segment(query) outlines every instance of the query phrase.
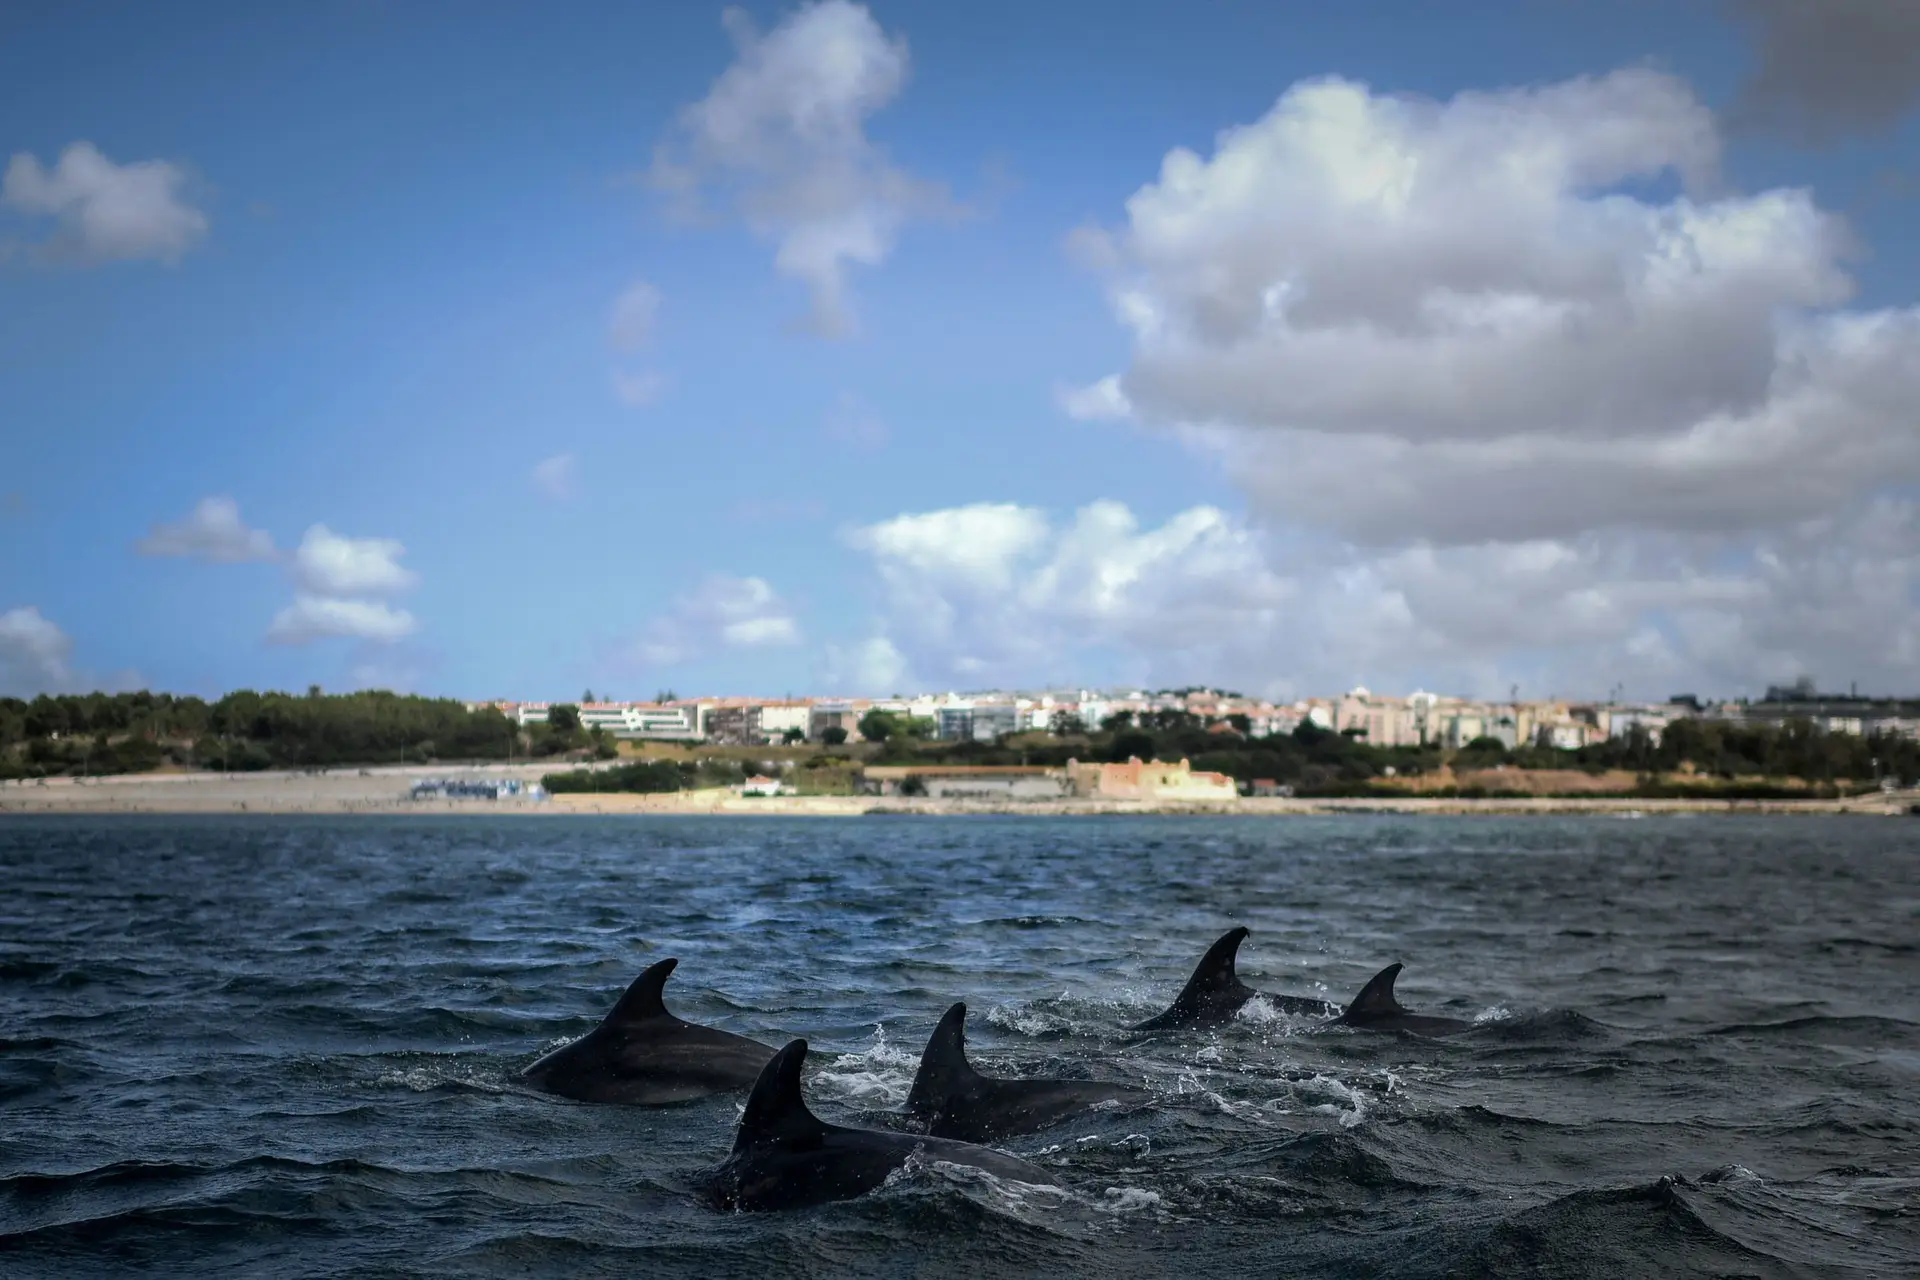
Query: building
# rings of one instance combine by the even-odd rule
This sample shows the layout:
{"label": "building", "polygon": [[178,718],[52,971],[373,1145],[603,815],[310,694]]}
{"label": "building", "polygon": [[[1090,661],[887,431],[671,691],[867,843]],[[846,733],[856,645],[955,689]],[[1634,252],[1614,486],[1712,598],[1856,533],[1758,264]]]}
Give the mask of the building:
{"label": "building", "polygon": [[1073,794],[1082,798],[1142,800],[1236,801],[1239,793],[1233,779],[1224,774],[1192,770],[1188,759],[1172,763],[1156,761],[1144,763],[1135,756],[1125,763],[1082,763],[1070,759],[1065,771]]}
{"label": "building", "polygon": [[762,775],[756,775],[748,778],[741,788],[742,796],[772,797],[794,793],[794,789],[775,778]]}
{"label": "building", "polygon": [[762,718],[762,706],[752,703],[725,703],[714,706],[707,715],[706,740],[717,745],[747,746],[764,744],[767,740]]}
{"label": "building", "polygon": [[1062,770],[1038,766],[975,766],[933,765],[929,766],[869,766],[859,772],[858,787],[865,794],[888,796],[924,796],[929,798],[1034,801],[1058,799],[1067,794],[1070,782]]}
{"label": "building", "polygon": [[976,703],[971,712],[970,735],[974,740],[990,742],[1002,736],[1020,731],[1020,714],[1018,706],[1011,702],[994,702],[990,703]]}
{"label": "building", "polygon": [[941,740],[972,740],[974,736],[973,721],[974,709],[972,704],[955,702],[939,706],[936,718],[936,737]]}
{"label": "building", "polygon": [[853,702],[844,700],[823,700],[811,704],[805,730],[809,741],[822,741],[827,730],[837,728],[845,731],[847,741],[859,741],[858,724],[859,714]]}
{"label": "building", "polygon": [[766,702],[759,705],[759,723],[766,742],[782,742],[790,732],[796,731],[803,737],[808,734],[811,711],[811,704],[801,700]]}
{"label": "building", "polygon": [[579,706],[581,724],[590,729],[600,728],[618,738],[698,741],[704,737],[706,704],[691,702],[663,703],[593,703]]}

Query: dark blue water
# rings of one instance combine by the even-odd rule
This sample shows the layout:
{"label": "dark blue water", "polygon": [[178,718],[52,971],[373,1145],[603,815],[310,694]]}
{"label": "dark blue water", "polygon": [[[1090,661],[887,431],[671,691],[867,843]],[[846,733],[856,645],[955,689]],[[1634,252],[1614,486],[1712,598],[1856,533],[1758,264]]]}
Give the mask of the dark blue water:
{"label": "dark blue water", "polygon": [[[1908,1275],[1920,1273],[1920,825],[1894,819],[965,819],[10,819],[0,824],[0,1273],[635,1275],[805,1274]],[[670,1007],[772,1044],[810,1039],[809,1099],[829,1119],[867,1120],[903,1101],[923,1037],[950,1000],[967,999],[975,1061],[998,1073],[1087,1074],[1151,1085],[1156,1108],[1084,1120],[1004,1145],[1061,1177],[1068,1195],[926,1169],[861,1200],[788,1215],[718,1215],[699,1206],[689,1183],[729,1149],[737,1099],[655,1110],[572,1104],[516,1088],[516,1068],[594,1025],[633,974],[663,954],[680,956]],[[1256,987],[1346,997],[1386,962],[1404,959],[1403,1002],[1480,1022],[1452,1041],[1315,1028],[1258,1010],[1223,1033],[1134,1045],[1118,1029],[1166,1004],[1203,947],[1233,922],[1251,926],[1241,971]]]}

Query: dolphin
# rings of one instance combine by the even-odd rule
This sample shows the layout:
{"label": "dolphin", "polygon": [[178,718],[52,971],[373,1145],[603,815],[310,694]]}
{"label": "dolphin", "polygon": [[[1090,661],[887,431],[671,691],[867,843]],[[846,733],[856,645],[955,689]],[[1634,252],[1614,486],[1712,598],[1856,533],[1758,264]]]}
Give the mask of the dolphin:
{"label": "dolphin", "polygon": [[1394,984],[1404,965],[1395,962],[1371,979],[1336,1021],[1347,1026],[1372,1030],[1401,1030],[1426,1035],[1442,1035],[1470,1028],[1474,1024],[1462,1019],[1413,1013],[1399,1004],[1394,993]]}
{"label": "dolphin", "polygon": [[664,984],[678,962],[673,957],[656,962],[635,979],[600,1025],[583,1037],[545,1055],[521,1072],[521,1080],[535,1088],[581,1101],[665,1105],[748,1088],[774,1053],[772,1049],[755,1041],[721,1030],[688,1023],[667,1012],[662,997]]}
{"label": "dolphin", "polygon": [[930,1160],[974,1167],[1006,1180],[1055,1187],[1062,1185],[1051,1174],[1018,1158],[970,1143],[886,1131],[830,1125],[813,1115],[802,1098],[800,1076],[808,1050],[806,1040],[793,1040],[768,1061],[749,1096],[730,1156],[698,1182],[701,1196],[713,1209],[753,1211],[799,1208],[856,1197],[882,1185],[891,1173],[917,1154]]}
{"label": "dolphin", "polygon": [[993,1078],[977,1074],[966,1058],[964,1033],[965,1003],[954,1003],[947,1011],[928,1040],[907,1103],[907,1114],[925,1126],[925,1131],[934,1137],[979,1142],[1036,1131],[1106,1101],[1136,1107],[1152,1098],[1148,1091],[1132,1086],[1094,1081],[1044,1078],[1020,1079]]}
{"label": "dolphin", "polygon": [[1231,1021],[1245,1003],[1259,996],[1287,1014],[1332,1017],[1337,1014],[1337,1007],[1320,998],[1277,995],[1259,992],[1240,982],[1235,969],[1236,952],[1251,931],[1240,925],[1223,934],[1202,957],[1182,991],[1166,1011],[1131,1028],[1134,1032],[1215,1027]]}

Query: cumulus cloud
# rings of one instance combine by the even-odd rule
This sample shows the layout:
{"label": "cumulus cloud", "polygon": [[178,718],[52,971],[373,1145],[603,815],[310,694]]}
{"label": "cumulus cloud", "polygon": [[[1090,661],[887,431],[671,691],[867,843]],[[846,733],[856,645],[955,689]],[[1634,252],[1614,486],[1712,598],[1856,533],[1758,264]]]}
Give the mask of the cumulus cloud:
{"label": "cumulus cloud", "polygon": [[1081,421],[1123,421],[1132,417],[1132,407],[1116,375],[1108,375],[1085,387],[1063,387],[1056,390],[1056,401],[1063,412],[1073,419]]}
{"label": "cumulus cloud", "polygon": [[1058,524],[1043,510],[1010,504],[981,504],[910,514],[849,531],[847,541],[870,557],[883,589],[886,648],[872,651],[937,681],[961,685],[1077,678],[1098,650],[1117,657],[1126,672],[1214,669],[1250,628],[1270,627],[1293,588],[1268,569],[1256,536],[1213,507],[1190,508],[1154,528],[1144,528],[1125,504],[1102,500]]}
{"label": "cumulus cloud", "polygon": [[916,681],[906,657],[888,636],[877,635],[847,646],[830,644],[825,647],[820,668],[821,682],[827,687],[852,696],[885,696],[903,693],[915,687]]}
{"label": "cumulus cloud", "polygon": [[0,204],[22,215],[54,219],[54,231],[41,247],[51,257],[85,263],[144,260],[174,263],[207,233],[208,219],[183,196],[186,172],[170,162],[159,160],[115,164],[90,142],[80,141],[69,145],[50,170],[32,153],[14,153],[0,183]]}
{"label": "cumulus cloud", "polygon": [[265,531],[248,527],[241,518],[237,502],[229,497],[214,496],[202,499],[186,518],[177,522],[157,524],[136,546],[141,555],[196,558],[218,563],[233,563],[274,559],[278,553],[271,535]]}
{"label": "cumulus cloud", "polygon": [[390,606],[384,602],[297,594],[293,604],[278,613],[271,623],[267,638],[271,643],[297,645],[324,638],[357,638],[384,644],[395,642],[413,633],[418,627],[411,613]]}
{"label": "cumulus cloud", "polygon": [[409,589],[417,583],[418,576],[398,563],[405,550],[401,543],[393,539],[344,537],[333,533],[323,523],[310,526],[293,556],[292,573],[300,589],[314,596],[341,597],[386,595]]}
{"label": "cumulus cloud", "polygon": [[542,496],[554,501],[565,501],[577,495],[578,487],[578,460],[571,452],[553,456],[542,461],[533,468],[530,477],[535,490]]}
{"label": "cumulus cloud", "polygon": [[1731,10],[1753,30],[1758,64],[1734,108],[1735,119],[1788,132],[1810,141],[1822,141],[1846,132],[1885,130],[1920,104],[1920,5],[1910,0],[1732,0]]}
{"label": "cumulus cloud", "polygon": [[702,99],[682,111],[678,138],[657,152],[650,180],[692,210],[708,197],[736,213],[754,233],[776,244],[776,270],[807,285],[813,300],[807,326],[822,336],[843,336],[854,327],[843,278],[847,264],[877,265],[889,255],[906,221],[946,207],[942,191],[892,165],[866,132],[867,119],[898,96],[908,77],[909,55],[904,38],[889,38],[865,7],[842,0],[822,0],[799,9],[763,35],[738,8],[723,15],[738,56]]}
{"label": "cumulus cloud", "polygon": [[[1127,368],[1061,400],[1074,417],[1131,417],[1211,455],[1243,490],[1300,601],[1351,621],[1354,637],[1386,636],[1371,683],[1394,683],[1435,667],[1486,687],[1504,670],[1601,692],[1628,667],[1650,681],[1766,680],[1784,663],[1902,681],[1885,648],[1842,643],[1788,606],[1795,593],[1815,598],[1832,575],[1865,573],[1869,532],[1886,557],[1908,525],[1880,508],[1920,482],[1920,308],[1850,309],[1850,230],[1800,189],[1734,192],[1719,185],[1716,122],[1681,81],[1634,69],[1541,87],[1426,101],[1331,78],[1294,85],[1258,122],[1221,132],[1209,156],[1178,148],[1130,200],[1118,227],[1080,231],[1072,247],[1100,276],[1133,348]],[[1308,631],[1293,633],[1298,668],[1324,675],[1368,653],[1364,637],[1327,649]],[[1896,591],[1878,634],[1906,636],[1914,599]],[[1511,594],[1541,565],[1535,596]],[[1471,629],[1482,618],[1506,647]],[[1544,616],[1572,628],[1547,635]]]}
{"label": "cumulus cloud", "polygon": [[616,350],[630,352],[641,350],[651,342],[661,301],[661,294],[658,288],[642,279],[633,283],[616,298],[609,321],[609,341]]}
{"label": "cumulus cloud", "polygon": [[765,580],[757,577],[733,577],[716,574],[706,579],[694,592],[679,599],[671,613],[655,620],[631,651],[638,660],[649,665],[672,665],[709,654],[714,648],[762,648],[798,644],[802,635],[789,607]]}
{"label": "cumulus cloud", "polygon": [[0,614],[0,694],[11,696],[30,696],[67,687],[71,679],[72,641],[61,628],[41,614],[36,606],[20,606]]}

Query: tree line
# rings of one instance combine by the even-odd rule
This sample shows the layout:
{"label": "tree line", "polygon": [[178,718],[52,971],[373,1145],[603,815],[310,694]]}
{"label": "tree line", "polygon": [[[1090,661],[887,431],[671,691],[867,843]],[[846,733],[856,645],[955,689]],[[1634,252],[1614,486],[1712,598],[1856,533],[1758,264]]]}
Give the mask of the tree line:
{"label": "tree line", "polygon": [[470,710],[458,700],[374,691],[324,695],[316,686],[305,694],[239,690],[214,701],[144,691],[118,694],[44,695],[30,701],[0,697],[0,779],[138,772],[169,766],[236,771],[561,756],[570,753],[615,754],[605,734],[583,728],[574,706],[555,707],[547,723],[522,728],[493,708]]}

